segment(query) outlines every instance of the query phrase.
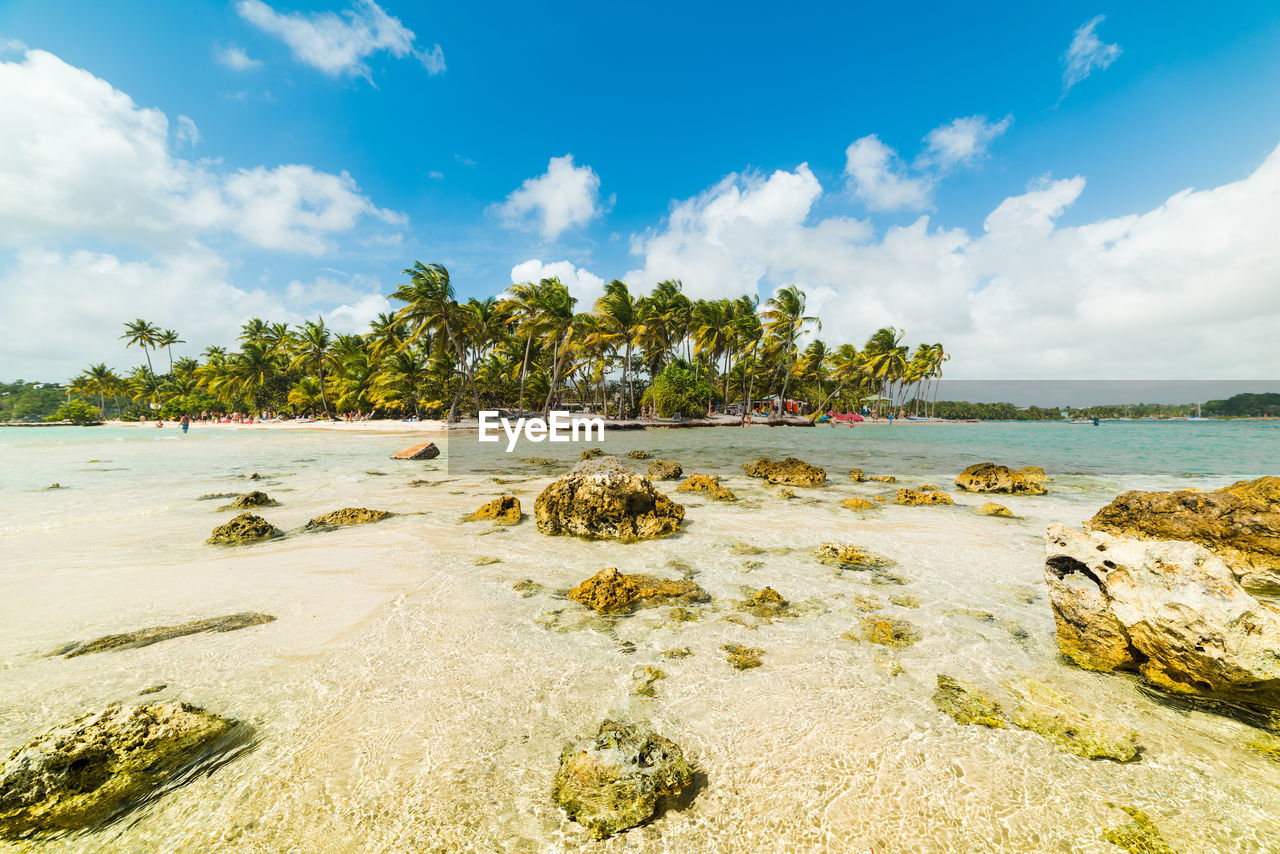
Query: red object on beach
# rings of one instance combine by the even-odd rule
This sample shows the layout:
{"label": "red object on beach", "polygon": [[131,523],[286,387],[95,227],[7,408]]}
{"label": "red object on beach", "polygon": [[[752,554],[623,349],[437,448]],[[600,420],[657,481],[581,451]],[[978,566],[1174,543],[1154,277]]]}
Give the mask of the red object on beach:
{"label": "red object on beach", "polygon": [[432,442],[416,445],[406,449],[397,452],[391,456],[391,459],[424,460],[434,459],[438,456],[440,452],[436,445]]}
{"label": "red object on beach", "polygon": [[863,417],[856,413],[837,413],[832,416],[833,421],[839,421],[860,422],[864,420]]}

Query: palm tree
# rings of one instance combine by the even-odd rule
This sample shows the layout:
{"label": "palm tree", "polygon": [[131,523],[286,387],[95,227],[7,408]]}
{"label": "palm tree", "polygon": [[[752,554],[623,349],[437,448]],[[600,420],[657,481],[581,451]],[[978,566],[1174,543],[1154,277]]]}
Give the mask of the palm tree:
{"label": "palm tree", "polygon": [[[900,343],[904,332],[893,327],[884,327],[873,333],[864,348],[864,355],[868,372],[878,383],[878,398],[886,397],[885,392],[906,374],[908,348]],[[876,412],[878,417],[881,400],[876,400]],[[890,403],[894,402],[895,398],[890,398]]]}
{"label": "palm tree", "polygon": [[628,286],[620,280],[615,279],[606,285],[604,293],[596,302],[593,309],[611,343],[616,347],[618,343],[624,344],[622,390],[623,401],[619,405],[619,417],[624,415],[623,406],[628,414],[634,409],[634,399],[631,393],[630,376],[631,355],[638,322],[637,301],[632,298]]}
{"label": "palm tree", "polygon": [[87,393],[98,395],[102,412],[105,418],[105,398],[108,393],[112,393],[121,379],[109,368],[103,363],[91,364],[76,380]]}
{"label": "palm tree", "polygon": [[556,277],[543,280],[538,299],[541,332],[551,349],[552,367],[550,386],[542,408],[544,414],[549,412],[553,398],[557,392],[566,351],[574,330],[577,316],[573,311],[577,301]]}
{"label": "palm tree", "polygon": [[[733,337],[733,324],[734,304],[727,299],[714,301],[699,301],[693,305],[691,332],[695,347],[695,355],[707,355],[711,364],[715,364],[722,356],[727,357]],[[727,361],[724,370],[724,397],[726,405],[728,401],[728,389],[729,371]]]}
{"label": "palm tree", "polygon": [[789,285],[778,290],[766,303],[766,309],[762,314],[765,329],[781,344],[785,361],[783,373],[784,377],[781,396],[784,406],[791,372],[792,357],[796,338],[804,326],[812,324],[821,330],[821,324],[817,317],[804,316],[806,294],[794,285]]}
{"label": "palm tree", "polygon": [[[464,349],[457,335],[458,306],[454,297],[454,292],[447,269],[438,264],[425,265],[416,261],[414,266],[401,272],[410,277],[410,283],[399,285],[391,297],[407,304],[396,315],[412,325],[407,341],[414,342],[428,332],[443,332],[444,338],[450,344],[467,380],[475,394],[476,409],[479,410],[479,399]],[[447,415],[450,422],[456,420],[457,395]]]}
{"label": "palm tree", "polygon": [[173,361],[172,346],[175,344],[186,343],[185,340],[181,339],[177,331],[170,329],[165,329],[157,334],[155,341],[155,346],[166,348],[170,363],[170,373],[172,373],[174,360]]}
{"label": "palm tree", "polygon": [[506,325],[515,327],[515,332],[524,342],[524,350],[521,365],[520,378],[519,407],[522,413],[525,408],[525,390],[531,347],[539,332],[538,325],[540,314],[539,292],[547,280],[537,284],[530,282],[514,284],[506,291],[498,306],[504,317]]}
{"label": "palm tree", "polygon": [[293,342],[294,358],[290,366],[295,368],[314,366],[317,372],[321,400],[325,417],[331,417],[325,393],[325,382],[324,365],[331,359],[332,338],[321,317],[314,321],[306,321],[296,334]]}
{"label": "palm tree", "polygon": [[144,352],[149,370],[153,370],[148,350],[155,345],[160,334],[158,327],[143,319],[139,318],[132,322],[128,322],[124,324],[126,332],[120,338],[126,341],[126,347],[138,345]]}

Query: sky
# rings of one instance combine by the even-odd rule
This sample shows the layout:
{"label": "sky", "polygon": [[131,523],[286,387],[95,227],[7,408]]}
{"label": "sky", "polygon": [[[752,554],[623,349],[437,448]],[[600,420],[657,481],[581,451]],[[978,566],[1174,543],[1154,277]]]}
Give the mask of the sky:
{"label": "sky", "polygon": [[558,275],[587,311],[606,281],[620,277],[639,293],[671,277],[694,299],[769,294],[787,283],[801,286],[829,344],[861,343],[879,326],[904,328],[907,343],[942,342],[951,356],[945,375],[966,380],[1276,380],[1280,371],[1280,8],[1274,2],[1077,4],[684,4],[437,4],[396,0],[183,2],[0,0],[0,379],[65,380],[97,361],[123,371],[140,359],[119,340],[123,322],[139,316],[183,335],[180,355],[231,342],[247,317],[294,322],[321,316],[338,331],[354,332],[398,304],[387,299],[414,260],[447,265],[460,297],[496,295],[512,283]]}

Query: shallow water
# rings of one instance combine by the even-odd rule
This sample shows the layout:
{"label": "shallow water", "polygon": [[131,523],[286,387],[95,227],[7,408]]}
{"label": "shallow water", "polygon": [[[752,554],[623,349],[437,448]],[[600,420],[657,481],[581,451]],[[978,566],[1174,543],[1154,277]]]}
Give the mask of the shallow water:
{"label": "shallow water", "polygon": [[[1124,677],[1084,673],[1058,658],[1042,573],[1042,535],[1046,522],[1079,523],[1125,488],[1219,487],[1238,479],[1278,473],[1280,424],[1179,422],[1171,423],[921,425],[830,429],[676,430],[609,434],[610,454],[642,447],[693,472],[722,473],[741,500],[730,505],[679,494],[688,511],[682,534],[634,545],[544,537],[532,525],[532,501],[554,473],[460,438],[435,462],[396,462],[387,455],[422,438],[412,435],[193,429],[190,435],[133,428],[0,430],[0,755],[69,716],[165,684],[146,699],[181,699],[254,724],[257,748],[98,833],[64,841],[70,850],[299,851],[644,851],[1107,852],[1100,829],[1126,819],[1106,801],[1143,808],[1181,851],[1280,851],[1280,780],[1277,763],[1245,747],[1256,732],[1230,719],[1160,705]],[[706,780],[694,799],[643,827],[597,844],[564,818],[548,795],[559,749],[613,711],[646,720],[680,744]],[[1024,731],[962,727],[935,709],[930,698],[939,672],[998,689],[1026,676],[1048,682],[1106,719],[1138,729],[1146,751],[1128,765],[1079,759]],[[838,501],[931,481],[947,489],[960,468],[985,459],[1043,466],[1053,478],[1049,497],[994,497],[1024,518],[994,519],[972,513],[987,497],[953,492],[958,507],[887,507],[861,515],[842,509]],[[674,622],[665,606],[614,619],[597,618],[563,595],[569,587],[604,567],[693,578],[715,598],[696,622]],[[273,624],[63,660],[47,654],[72,640],[241,611],[273,613]],[[257,511],[291,536],[230,551],[202,544],[213,526],[234,516],[200,494],[267,491],[281,506]],[[761,454],[798,456],[826,467],[832,483],[786,502],[737,467]],[[810,552],[824,541],[851,542],[891,557],[902,584],[818,564]],[[901,651],[843,638],[874,605],[915,625],[924,639]],[[398,515],[375,525],[319,534],[295,533],[312,516],[348,505],[390,510]],[[504,490],[519,495],[529,517],[511,530],[458,520]],[[784,594],[797,615],[762,623],[736,610],[735,602],[766,585]],[[724,643],[763,648],[764,666],[739,673],[725,662]],[[633,672],[647,664],[664,670],[653,698],[635,696]],[[899,485],[849,484],[845,470],[897,475]],[[545,445],[531,452],[570,461],[582,447]],[[919,609],[888,604],[899,594],[918,597]],[[690,657],[665,660],[661,651],[686,647]],[[527,578],[535,582],[531,596],[512,587]],[[740,542],[764,553],[734,554]]]}

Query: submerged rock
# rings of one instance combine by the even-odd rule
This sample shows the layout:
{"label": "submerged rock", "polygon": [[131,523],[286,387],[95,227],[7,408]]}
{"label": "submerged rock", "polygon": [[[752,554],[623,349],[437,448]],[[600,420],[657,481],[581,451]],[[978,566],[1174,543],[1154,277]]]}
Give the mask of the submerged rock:
{"label": "submerged rock", "polygon": [[522,518],[521,506],[518,498],[513,495],[504,495],[485,504],[467,517],[467,521],[477,521],[490,520],[499,525],[513,525],[519,523]]}
{"label": "submerged rock", "polygon": [[792,615],[787,607],[789,603],[775,590],[770,587],[766,587],[753,594],[739,605],[740,610],[746,611],[764,619]]}
{"label": "submerged rock", "polygon": [[1009,718],[1018,727],[1035,733],[1047,739],[1060,749],[1088,759],[1108,759],[1119,762],[1129,762],[1137,758],[1139,752],[1138,735],[1134,731],[1109,724],[1079,710],[1076,702],[1041,683],[1029,681],[1022,685],[1020,701]]}
{"label": "submerged rock", "polygon": [[647,472],[647,476],[652,479],[659,480],[671,480],[680,478],[683,474],[682,468],[679,462],[656,459],[650,465]]}
{"label": "submerged rock", "polygon": [[865,480],[869,481],[887,483],[897,483],[897,478],[892,475],[868,475]]}
{"label": "submerged rock", "polygon": [[852,482],[864,482],[866,478],[862,469],[858,468],[852,468],[847,472]]}
{"label": "submerged rock", "polygon": [[1018,518],[1008,508],[994,502],[986,502],[978,508],[977,513],[981,515],[1008,518]]}
{"label": "submerged rock", "polygon": [[970,492],[1042,495],[1048,493],[1043,483],[1047,478],[1042,468],[1033,466],[1025,467],[1016,471],[989,461],[968,466],[955,479],[955,485]]}
{"label": "submerged rock", "polygon": [[686,604],[710,601],[710,597],[705,590],[689,580],[669,580],[646,575],[629,575],[621,573],[615,568],[606,568],[580,583],[569,591],[568,597],[600,613],[625,613],[644,603],[673,601]]}
{"label": "submerged rock", "polygon": [[793,457],[789,457],[781,461],[775,461],[765,457],[761,457],[742,467],[747,476],[763,479],[772,484],[782,484],[794,486],[814,486],[824,484],[826,480],[825,470]]}
{"label": "submerged rock", "polygon": [[361,508],[343,508],[311,519],[305,526],[305,530],[312,531],[325,531],[343,527],[370,523],[380,521],[391,516],[391,512]]}
{"label": "submerged rock", "polygon": [[653,456],[650,452],[644,450],[633,450],[626,453],[627,458],[640,460],[649,459]]}
{"label": "submerged rock", "polygon": [[913,489],[909,488],[898,489],[894,502],[900,505],[919,505],[942,504],[950,505],[954,503],[950,495],[940,490],[936,485],[926,484]]}
{"label": "submerged rock", "polygon": [[47,732],[16,749],[0,767],[0,837],[13,839],[87,828],[109,821],[169,784],[178,783],[237,728],[236,722],[184,703],[170,702],[134,705],[112,705]]}
{"label": "submerged rock", "polygon": [[852,639],[862,640],[894,648],[904,648],[919,642],[922,638],[916,627],[907,620],[877,615],[863,619],[858,632],[846,635]]}
{"label": "submerged rock", "polygon": [[598,447],[594,447],[583,450],[580,456],[580,460],[587,460],[599,458],[604,456],[604,450]]}
{"label": "submerged rock", "polygon": [[820,545],[813,553],[814,557],[821,563],[856,569],[872,569],[889,567],[894,565],[894,561],[884,556],[863,549],[855,545],[849,544],[840,544],[827,542]]}
{"label": "submerged rock", "polygon": [[635,540],[665,536],[678,530],[686,509],[659,492],[648,479],[633,472],[614,459],[606,458],[578,463],[573,469],[546,487],[535,501],[535,517],[538,530],[547,535],[567,534],[590,537]]}
{"label": "submerged rock", "polygon": [[713,500],[728,501],[736,501],[736,495],[730,490],[721,484],[719,476],[714,475],[692,474],[677,488],[677,492],[706,492]]}
{"label": "submerged rock", "polygon": [[252,491],[248,493],[236,495],[234,499],[230,504],[218,509],[225,510],[242,510],[259,507],[279,506],[279,502],[270,498],[265,492],[257,491]]}
{"label": "submerged rock", "polygon": [[428,460],[433,459],[439,456],[440,451],[436,445],[432,442],[428,442],[410,447],[394,453],[390,458],[400,460]]}
{"label": "submerged rock", "polygon": [[1127,491],[1099,511],[1089,522],[1091,529],[1141,539],[1195,542],[1213,551],[1239,576],[1243,585],[1249,588],[1272,591],[1280,589],[1280,477],[1265,477],[1250,481],[1241,481],[1211,492],[1189,489],[1170,492]]}
{"label": "submerged rock", "polygon": [[1221,703],[1227,712],[1236,707],[1260,712],[1276,726],[1280,720],[1280,611],[1245,592],[1232,569],[1205,547],[1192,543],[1124,540],[1102,532],[1085,533],[1057,525],[1048,526],[1045,574],[1055,619],[1059,649],[1080,667],[1098,671],[1131,670],[1140,673],[1148,683],[1169,693]]}
{"label": "submerged rock", "polygon": [[794,490],[788,487],[780,487],[776,493],[778,497],[785,499],[791,499],[796,497]]}
{"label": "submerged rock", "polygon": [[561,753],[559,767],[553,783],[552,796],[570,819],[582,825],[594,838],[603,838],[647,821],[655,815],[662,798],[679,795],[693,780],[693,772],[677,744],[645,727],[607,719],[600,726],[596,735],[567,745]]}
{"label": "submerged rock", "polygon": [[872,509],[876,509],[876,505],[869,500],[858,497],[852,497],[841,500],[842,506],[848,509],[858,511]]}
{"label": "submerged rock", "polygon": [[725,645],[721,648],[728,654],[726,659],[731,666],[738,670],[752,669],[762,665],[762,658],[764,651],[760,649],[741,645]]}
{"label": "submerged rock", "polygon": [[228,522],[215,528],[206,542],[210,544],[227,545],[235,545],[256,542],[282,536],[280,531],[260,516],[245,512],[235,517]]}
{"label": "submerged rock", "polygon": [[1145,812],[1133,807],[1119,806],[1119,808],[1131,817],[1131,821],[1104,829],[1101,836],[1104,840],[1132,854],[1179,854],[1163,838],[1158,829]]}
{"label": "submerged rock", "polygon": [[227,632],[276,621],[274,616],[253,612],[244,612],[225,616],[196,620],[174,625],[150,627],[126,633],[104,636],[91,641],[73,644],[61,651],[62,657],[69,658],[87,654],[112,650],[139,648],[163,641],[188,635],[209,632]]}
{"label": "submerged rock", "polygon": [[639,696],[654,697],[656,693],[655,683],[666,678],[666,673],[660,669],[649,665],[645,665],[634,670],[632,674],[633,684],[633,693]]}
{"label": "submerged rock", "polygon": [[996,728],[1004,728],[1006,724],[1003,710],[998,702],[983,696],[977,690],[943,674],[937,674],[937,689],[932,697],[938,709],[945,713],[961,724],[973,724]]}

